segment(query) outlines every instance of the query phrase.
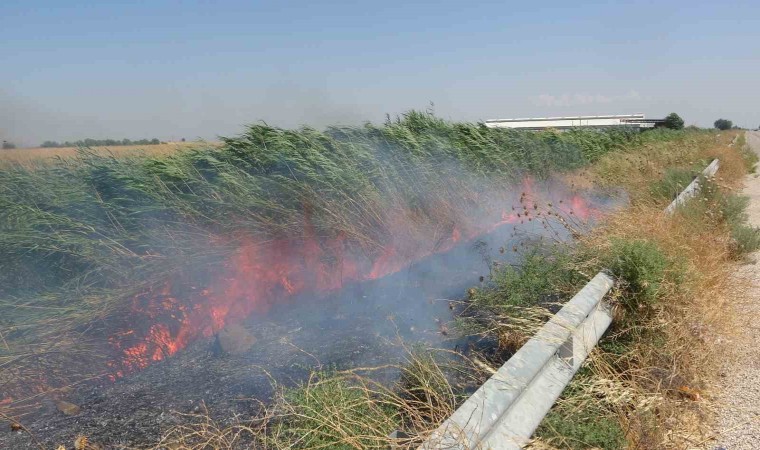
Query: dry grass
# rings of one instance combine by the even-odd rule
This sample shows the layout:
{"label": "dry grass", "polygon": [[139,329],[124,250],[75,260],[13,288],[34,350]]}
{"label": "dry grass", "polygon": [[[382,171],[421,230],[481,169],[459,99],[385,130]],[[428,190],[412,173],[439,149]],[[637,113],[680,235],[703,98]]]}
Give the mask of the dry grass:
{"label": "dry grass", "polygon": [[[203,144],[204,146],[211,145],[216,147],[219,143],[183,142],[168,142],[156,145],[137,145],[102,147],[93,147],[89,149],[94,153],[100,155],[110,155],[115,157],[136,156],[163,156],[168,155]],[[77,156],[79,149],[75,147],[47,148],[37,147],[39,148],[24,148],[0,150],[0,166],[17,163],[17,164],[28,165],[34,164],[57,158],[72,158]]]}
{"label": "dry grass", "polygon": [[[406,363],[400,366],[391,366],[326,373],[315,372],[307,381],[295,388],[280,388],[273,403],[260,406],[260,413],[252,418],[225,418],[222,422],[211,418],[208,411],[190,415],[185,414],[183,423],[169,430],[151,450],[167,449],[178,450],[229,450],[241,448],[278,449],[351,449],[380,448],[416,448],[427,435],[454,412],[458,398],[446,372],[455,372],[467,377],[478,377],[475,382],[482,382],[485,376],[479,369],[461,357],[439,359],[429,350],[409,351]],[[390,386],[374,381],[370,373],[384,370],[399,371],[402,377],[397,384]],[[390,434],[399,429],[398,435]]]}
{"label": "dry grass", "polygon": [[606,380],[619,391],[629,393],[623,397],[628,404],[618,405],[631,442],[638,448],[686,448],[706,438],[701,431],[710,411],[705,402],[695,402],[688,392],[703,392],[715,375],[720,357],[712,343],[716,331],[728,328],[725,306],[734,296],[728,281],[731,270],[731,247],[727,230],[721,233],[708,229],[696,229],[690,218],[679,214],[669,220],[662,220],[659,208],[640,206],[615,216],[599,234],[592,245],[602,252],[611,238],[653,240],[672,259],[684,265],[679,269],[686,277],[679,283],[671,281],[665,284],[661,302],[646,318],[634,320],[619,316],[611,339],[633,340],[621,356],[608,353],[597,359],[593,369],[598,381]]}
{"label": "dry grass", "polygon": [[[731,327],[729,318],[723,313],[726,304],[742,292],[728,283],[735,256],[728,227],[717,219],[712,205],[698,205],[669,217],[662,215],[663,199],[651,198],[650,183],[662,177],[667,167],[693,168],[718,156],[722,163],[717,182],[724,190],[734,190],[747,169],[739,153],[727,145],[734,137],[726,132],[718,139],[698,139],[678,145],[668,142],[629,152],[622,160],[607,156],[587,171],[576,173],[577,185],[623,185],[631,197],[632,206],[614,214],[579,244],[589,255],[573,269],[584,272],[599,266],[615,240],[654,242],[671,262],[658,296],[660,301],[639,311],[618,307],[615,322],[603,345],[590,356],[585,372],[577,377],[558,405],[572,417],[593,411],[619,422],[632,449],[697,448],[710,438],[704,425],[712,418],[709,389],[721,356],[715,340],[719,333]],[[159,445],[173,449],[234,448],[244,437],[263,448],[372,448],[413,446],[454,410],[453,393],[435,364],[426,361],[420,372],[427,376],[415,378],[422,388],[392,390],[354,373],[340,373],[328,378],[315,377],[298,389],[297,395],[282,393],[277,402],[255,421],[222,426],[204,414],[170,431]],[[532,448],[584,448],[583,444],[562,438],[549,442],[537,439]],[[386,431],[404,422],[417,439],[397,441],[386,437]],[[325,398],[349,400],[324,405]],[[625,294],[615,291],[613,301]],[[423,399],[412,404],[409,399]]]}
{"label": "dry grass", "polygon": [[[747,287],[730,283],[736,256],[729,226],[720,220],[717,206],[700,197],[670,217],[663,217],[661,199],[650,198],[648,184],[663,174],[665,168],[676,166],[689,167],[694,161],[720,158],[721,166],[716,181],[723,191],[731,191],[737,188],[748,169],[739,151],[727,145],[734,136],[726,134],[710,146],[695,142],[691,147],[650,150],[638,155],[629,155],[619,168],[603,160],[588,173],[592,177],[622,180],[632,199],[632,206],[611,216],[580,244],[595,255],[609,254],[611,243],[622,240],[654,242],[671,262],[657,302],[652,308],[641,304],[640,311],[620,308],[611,330],[589,360],[589,375],[576,378],[571,386],[572,395],[564,395],[558,406],[566,411],[595,410],[615,411],[631,447],[645,449],[675,449],[702,448],[711,437],[708,425],[713,416],[710,388],[719,373],[719,363],[723,356],[720,336],[732,334],[732,319],[725,313],[728,304],[743,295]],[[578,443],[572,444],[560,438],[549,442],[561,448],[579,448]],[[592,259],[587,262],[593,266],[601,263]]]}
{"label": "dry grass", "polygon": [[[718,142],[709,142],[711,135],[692,138],[690,142],[651,144],[620,156],[606,156],[579,177],[604,185],[623,185],[631,193],[633,207],[614,216],[596,233],[588,238],[588,245],[603,250],[611,237],[644,238],[658,242],[668,254],[688,260],[688,279],[680,285],[666,284],[667,300],[645,321],[632,324],[622,317],[618,324],[632,329],[617,328],[616,333],[628,333],[640,338],[629,353],[617,358],[599,354],[592,360],[595,376],[581,387],[589,401],[600,401],[618,408],[631,440],[643,448],[657,448],[647,444],[666,442],[661,432],[651,428],[647,411],[677,423],[672,428],[686,429],[686,424],[699,422],[678,408],[685,403],[698,419],[702,413],[678,393],[679,384],[701,387],[702,365],[709,367],[709,356],[700,354],[696,330],[721,318],[702,310],[711,307],[710,296],[720,292],[719,281],[730,255],[721,251],[710,252],[711,245],[728,245],[724,235],[709,229],[695,231],[686,217],[663,221],[660,204],[646,201],[647,185],[667,167],[681,165],[689,167],[718,154],[730,159],[732,152],[726,146],[732,137],[725,133]],[[362,448],[415,444],[454,410],[454,390],[435,362],[412,359],[408,365],[423,375],[411,377],[412,383],[388,388],[354,372],[332,374],[328,377],[316,376],[295,390],[283,390],[274,405],[264,407],[261,415],[253,418],[216,421],[206,415],[188,416],[188,422],[168,432],[157,448],[185,449],[236,448],[255,441],[260,448]],[[394,426],[410,431],[415,440],[398,441],[386,437]],[[664,351],[650,337],[649,330],[665,333]],[[725,174],[740,170],[741,166],[727,160]],[[630,412],[642,407],[643,415]],[[478,373],[475,367],[471,363],[470,372]]]}
{"label": "dry grass", "polygon": [[629,193],[633,202],[651,200],[650,187],[652,182],[663,177],[667,169],[681,168],[690,169],[696,172],[701,171],[713,158],[721,158],[720,176],[729,179],[735,179],[738,173],[745,173],[743,160],[730,145],[736,133],[732,132],[719,135],[695,136],[678,141],[649,143],[622,153],[605,155],[594,165],[574,176],[579,182],[594,185],[622,187]]}

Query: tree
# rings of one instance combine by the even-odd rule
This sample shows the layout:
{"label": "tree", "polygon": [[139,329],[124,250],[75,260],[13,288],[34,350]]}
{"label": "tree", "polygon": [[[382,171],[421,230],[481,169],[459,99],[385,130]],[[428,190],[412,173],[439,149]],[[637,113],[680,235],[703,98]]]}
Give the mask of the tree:
{"label": "tree", "polygon": [[684,128],[684,120],[676,113],[672,111],[664,120],[664,126],[670,129],[679,130]]}
{"label": "tree", "polygon": [[16,145],[14,143],[7,141],[4,140],[2,144],[2,149],[15,149],[16,147]]}
{"label": "tree", "polygon": [[714,127],[717,129],[722,130],[726,130],[730,129],[734,126],[733,125],[732,121],[725,119],[719,119],[714,122]]}

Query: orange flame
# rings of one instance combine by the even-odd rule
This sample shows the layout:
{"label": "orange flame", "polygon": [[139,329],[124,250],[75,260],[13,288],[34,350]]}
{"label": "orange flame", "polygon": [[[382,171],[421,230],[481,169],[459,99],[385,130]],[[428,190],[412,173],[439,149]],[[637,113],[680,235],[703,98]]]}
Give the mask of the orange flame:
{"label": "orange flame", "polygon": [[[171,356],[199,337],[212,335],[231,322],[238,321],[255,313],[265,313],[273,305],[284,298],[306,291],[324,293],[339,289],[347,283],[379,278],[396,272],[432,254],[448,251],[464,238],[468,240],[493,231],[500,226],[531,220],[540,214],[539,198],[533,178],[525,177],[519,202],[511,205],[511,211],[500,206],[485,219],[482,214],[472,218],[463,211],[451,228],[450,235],[441,242],[431,243],[423,231],[414,236],[409,230],[410,214],[400,213],[396,220],[390,220],[390,236],[407,236],[412,244],[390,242],[372,256],[356,255],[349,251],[344,233],[328,239],[318,237],[306,211],[302,239],[260,241],[249,236],[238,239],[239,247],[222,266],[214,280],[201,289],[193,288],[190,293],[181,294],[182,301],[178,301],[170,281],[134,296],[131,313],[138,317],[130,322],[146,324],[144,329],[125,329],[112,334],[109,341],[121,358],[110,363],[112,380]],[[560,210],[583,219],[590,217],[591,209],[581,196],[575,194],[567,204],[560,205]]]}

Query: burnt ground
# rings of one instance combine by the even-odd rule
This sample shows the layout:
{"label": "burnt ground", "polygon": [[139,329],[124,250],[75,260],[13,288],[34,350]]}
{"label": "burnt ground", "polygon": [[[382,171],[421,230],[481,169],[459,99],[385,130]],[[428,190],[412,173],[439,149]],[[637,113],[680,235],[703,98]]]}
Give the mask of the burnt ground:
{"label": "burnt ground", "polygon": [[[306,377],[310,369],[320,364],[310,353],[316,355],[329,366],[344,367],[357,360],[378,365],[388,361],[388,344],[378,340],[376,336],[364,331],[371,328],[366,319],[353,321],[345,326],[326,328],[307,338],[303,332],[303,321],[297,320],[245,326],[256,335],[277,337],[271,340],[262,337],[251,350],[239,355],[219,354],[213,339],[206,339],[196,342],[177,355],[114,383],[106,381],[101,384],[80,387],[66,396],[65,400],[80,406],[81,412],[75,416],[67,416],[58,411],[52,399],[45,402],[45,408],[24,424],[48,448],[54,448],[61,443],[71,444],[79,433],[85,435],[92,441],[114,448],[144,444],[157,440],[162,432],[179,422],[178,413],[198,411],[204,403],[213,417],[230,418],[236,414],[248,415],[255,414],[258,403],[250,399],[267,399],[273,392],[273,378],[286,385],[292,385]],[[5,432],[0,436],[0,448],[36,448],[25,434]]]}
{"label": "burnt ground", "polygon": [[[211,416],[222,421],[233,420],[235,415],[249,416],[256,413],[261,402],[270,399],[274,391],[274,379],[280,386],[292,386],[305,380],[313,369],[341,369],[379,366],[402,361],[405,353],[403,345],[420,344],[436,348],[461,349],[470,341],[452,336],[450,323],[456,312],[451,301],[461,298],[467,289],[489,275],[489,265],[495,258],[510,264],[516,255],[509,251],[502,254],[497,250],[503,245],[527,244],[541,236],[547,237],[547,231],[536,221],[516,228],[507,225],[478,240],[463,243],[446,253],[434,255],[395,274],[376,280],[351,285],[330,296],[318,298],[301,295],[280,303],[265,315],[246,318],[242,325],[256,340],[248,350],[231,354],[221,352],[214,337],[197,340],[176,354],[143,370],[112,382],[102,379],[98,382],[80,385],[58,398],[77,405],[80,409],[77,415],[68,416],[59,411],[53,398],[43,399],[41,409],[24,417],[22,424],[47,448],[56,448],[60,444],[71,447],[76,436],[82,435],[108,449],[144,446],[156,441],[165,431],[182,421],[181,413],[197,412],[206,407]],[[0,431],[0,449],[34,449],[39,447],[23,431],[12,431],[4,426]]]}
{"label": "burnt ground", "polygon": [[[205,405],[212,417],[230,420],[235,414],[250,416],[256,412],[259,404],[256,400],[267,401],[274,392],[273,380],[283,386],[291,386],[307,378],[312,370],[378,366],[401,361],[405,353],[403,344],[424,344],[432,347],[454,349],[465,341],[451,336],[448,331],[454,313],[450,299],[457,299],[482,276],[488,276],[487,261],[497,256],[512,257],[511,253],[491,255],[491,242],[506,242],[508,227],[480,241],[465,243],[445,254],[431,257],[400,272],[382,279],[350,285],[330,297],[313,298],[303,295],[289,299],[277,305],[265,316],[248,318],[241,326],[257,339],[250,349],[234,354],[222,353],[215,338],[204,338],[193,343],[173,356],[114,382],[103,380],[97,383],[80,385],[62,396],[43,400],[41,409],[21,422],[49,449],[63,443],[70,446],[77,435],[82,434],[107,448],[122,448],[155,442],[161,434],[181,420],[180,413],[196,412]],[[25,433],[7,428],[0,432],[0,449],[38,448]],[[55,401],[61,399],[79,406],[80,413],[68,417],[57,409]],[[529,240],[532,235],[523,235],[515,240]]]}

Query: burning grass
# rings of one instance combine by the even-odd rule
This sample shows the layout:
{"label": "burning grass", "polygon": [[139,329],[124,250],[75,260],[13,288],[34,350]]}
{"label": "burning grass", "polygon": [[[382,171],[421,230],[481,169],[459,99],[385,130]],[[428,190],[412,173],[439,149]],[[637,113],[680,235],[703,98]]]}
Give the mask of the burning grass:
{"label": "burning grass", "polygon": [[[469,307],[484,314],[470,314],[466,324],[485,336],[494,334],[498,343],[515,348],[544,320],[554,303],[569,297],[583,280],[600,268],[610,268],[623,281],[612,295],[620,305],[614,327],[538,431],[536,448],[547,445],[563,448],[584,448],[593,447],[615,449],[628,445],[639,448],[676,447],[694,437],[683,435],[696,430],[705,413],[693,401],[714,365],[716,357],[705,345],[705,332],[710,326],[722,323],[720,301],[727,301],[725,279],[730,267],[727,263],[737,257],[736,244],[727,233],[738,214],[731,213],[720,205],[734,202],[726,192],[732,186],[724,184],[722,194],[709,184],[701,196],[668,220],[662,216],[662,199],[639,178],[634,177],[629,187],[634,203],[632,207],[610,217],[602,228],[572,247],[533,249],[525,255],[521,267],[495,267],[489,288],[471,291]],[[737,176],[743,170],[736,163],[737,153],[694,140],[685,150],[681,162],[690,165],[688,159],[700,157],[706,160],[719,153],[727,168],[721,176]],[[421,438],[447,415],[406,430]],[[375,434],[376,439],[370,447],[389,446],[383,434],[390,426]],[[322,413],[319,420],[335,424],[336,414]],[[472,362],[487,375],[489,366],[473,357]],[[658,157],[662,168],[672,160],[665,154]],[[331,428],[328,434],[334,440],[345,434]],[[445,392],[446,405],[453,397],[453,392]],[[305,445],[298,448],[317,448],[321,445]],[[347,448],[364,448],[366,443]],[[288,446],[298,441],[290,438]],[[659,173],[655,166],[650,173]]]}
{"label": "burning grass", "polygon": [[[37,166],[12,165],[0,171],[0,298],[4,325],[0,342],[0,386],[4,387],[0,409],[17,414],[64,387],[93,377],[119,378],[175,354],[195,339],[213,334],[249,314],[266,312],[272,305],[300,292],[326,293],[350,283],[376,279],[508,223],[531,222],[548,202],[563,213],[550,218],[572,227],[573,218],[589,213],[582,196],[555,183],[558,193],[547,189],[553,173],[592,167],[593,182],[609,187],[624,178],[634,198],[658,169],[707,157],[703,150],[714,147],[712,132],[657,130],[641,134],[625,131],[520,132],[472,124],[450,123],[424,113],[411,112],[382,126],[286,130],[256,124],[239,137],[224,139],[221,148],[200,148],[154,157],[114,157],[84,151],[75,158]],[[408,402],[432,402],[426,390],[388,387],[341,373],[336,381],[321,374],[296,391],[283,391],[276,410],[267,409],[267,420],[231,427],[201,421],[201,440],[226,433],[213,443],[221,447],[265,423],[267,446],[298,439],[292,431],[316,424],[327,432],[303,447],[336,441],[349,446],[386,439],[385,406],[368,406],[370,400],[394,406],[393,423],[417,436],[441,419],[430,406],[410,419]],[[369,409],[365,416],[380,421],[354,432],[349,418],[314,417],[298,407],[315,398],[337,399]],[[512,297],[508,322],[512,330],[536,300]],[[421,379],[439,391],[435,405],[451,405],[450,393],[438,375]],[[521,283],[517,273],[498,271],[494,283]],[[504,334],[499,340],[518,342],[527,332]],[[615,161],[639,173],[623,178]],[[576,282],[588,276],[579,266],[569,281]],[[546,286],[548,298],[563,290]],[[480,330],[502,329],[498,321]],[[350,391],[344,398],[332,391],[345,388]],[[637,169],[643,158],[648,161],[644,170]]]}

